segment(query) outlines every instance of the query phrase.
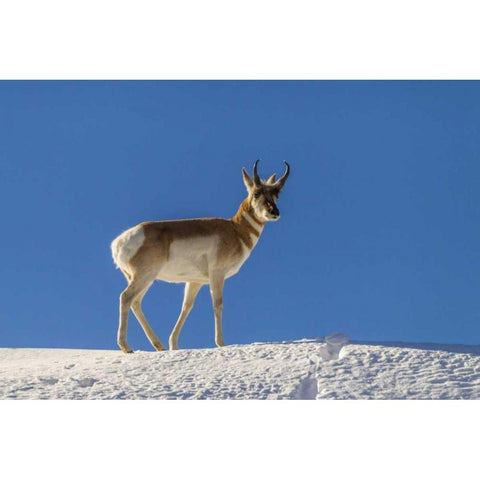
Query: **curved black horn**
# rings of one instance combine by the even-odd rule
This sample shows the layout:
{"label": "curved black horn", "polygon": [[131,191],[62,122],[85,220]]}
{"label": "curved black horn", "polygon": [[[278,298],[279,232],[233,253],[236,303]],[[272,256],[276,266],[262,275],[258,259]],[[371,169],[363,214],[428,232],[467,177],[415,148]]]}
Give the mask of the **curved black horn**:
{"label": "curved black horn", "polygon": [[290,167],[288,163],[289,162],[284,161],[286,168],[284,175],[276,182],[276,184],[279,188],[283,188],[284,184],[288,177],[290,173]]}
{"label": "curved black horn", "polygon": [[261,185],[261,180],[257,172],[257,166],[260,159],[257,159],[257,160],[254,165],[253,170],[254,181],[257,186]]}

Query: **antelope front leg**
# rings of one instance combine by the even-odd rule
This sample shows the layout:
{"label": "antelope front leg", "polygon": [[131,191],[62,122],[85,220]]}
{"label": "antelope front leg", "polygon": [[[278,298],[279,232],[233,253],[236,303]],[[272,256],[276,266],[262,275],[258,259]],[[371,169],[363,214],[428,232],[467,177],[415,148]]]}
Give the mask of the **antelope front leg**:
{"label": "antelope front leg", "polygon": [[171,350],[178,349],[178,339],[180,332],[187,317],[193,306],[194,301],[202,285],[202,284],[191,282],[187,282],[185,286],[184,299],[181,312],[176,324],[170,336],[169,341],[169,346]]}
{"label": "antelope front leg", "polygon": [[218,347],[225,346],[225,343],[223,339],[222,326],[223,293],[224,279],[224,274],[214,273],[210,278],[210,291],[212,299],[215,319],[215,342]]}

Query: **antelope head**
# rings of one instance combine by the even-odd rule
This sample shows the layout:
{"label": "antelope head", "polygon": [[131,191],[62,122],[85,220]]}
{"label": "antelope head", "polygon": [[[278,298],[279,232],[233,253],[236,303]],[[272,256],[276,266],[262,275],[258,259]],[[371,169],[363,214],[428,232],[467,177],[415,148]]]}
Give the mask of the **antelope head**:
{"label": "antelope head", "polygon": [[248,192],[248,197],[251,206],[256,216],[263,221],[277,221],[280,217],[280,213],[276,204],[279,195],[290,173],[290,169],[289,165],[285,160],[286,169],[284,174],[280,179],[276,180],[276,174],[271,175],[266,181],[261,180],[257,171],[257,167],[259,160],[254,163],[253,172],[253,179],[249,176],[244,168],[242,168],[243,179]]}

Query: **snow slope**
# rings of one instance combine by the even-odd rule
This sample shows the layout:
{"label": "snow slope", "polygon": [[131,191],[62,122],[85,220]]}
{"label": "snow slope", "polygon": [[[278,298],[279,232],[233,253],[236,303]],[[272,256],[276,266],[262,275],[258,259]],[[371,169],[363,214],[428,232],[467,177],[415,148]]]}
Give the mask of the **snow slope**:
{"label": "snow slope", "polygon": [[275,343],[257,343],[249,345],[234,345],[220,348],[158,352],[138,351],[128,356],[119,351],[50,349],[24,349],[6,348],[0,349],[0,399],[480,399],[480,346],[387,343],[381,344],[354,342],[341,347],[342,337],[333,336],[329,345],[322,339]]}

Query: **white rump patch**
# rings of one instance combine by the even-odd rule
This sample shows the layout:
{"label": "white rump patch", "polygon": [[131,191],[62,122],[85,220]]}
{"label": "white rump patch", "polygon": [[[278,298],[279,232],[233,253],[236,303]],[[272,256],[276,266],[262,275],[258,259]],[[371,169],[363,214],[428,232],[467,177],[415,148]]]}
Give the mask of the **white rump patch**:
{"label": "white rump patch", "polygon": [[144,243],[145,236],[144,231],[142,226],[136,226],[127,230],[118,236],[111,244],[112,254],[114,260],[117,267],[130,273],[129,266],[129,261],[137,252]]}

